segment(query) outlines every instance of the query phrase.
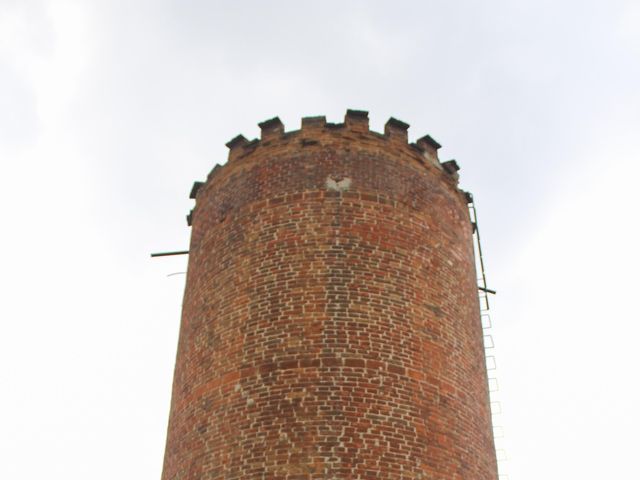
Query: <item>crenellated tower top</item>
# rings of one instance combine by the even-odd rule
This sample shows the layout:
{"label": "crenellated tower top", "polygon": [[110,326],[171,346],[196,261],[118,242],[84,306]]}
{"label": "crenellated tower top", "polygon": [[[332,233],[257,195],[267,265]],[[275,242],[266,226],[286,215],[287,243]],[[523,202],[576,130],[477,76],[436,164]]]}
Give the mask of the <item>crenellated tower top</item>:
{"label": "crenellated tower top", "polygon": [[[441,145],[428,134],[421,137],[411,144],[408,139],[409,124],[392,117],[385,124],[383,134],[369,129],[368,111],[348,109],[342,123],[328,123],[325,116],[302,117],[301,122],[301,129],[286,131],[283,123],[277,116],[259,123],[261,134],[259,139],[248,140],[242,133],[225,143],[229,150],[228,161],[223,165],[217,164],[208,175],[207,182],[195,181],[189,197],[196,200],[198,190],[214,177],[231,166],[250,160],[254,153],[266,149],[273,149],[275,155],[284,148],[293,146],[305,148],[323,148],[329,145],[337,145],[341,141],[351,149],[356,148],[360,145],[366,148],[375,148],[377,143],[381,149],[402,149],[415,160],[415,164],[440,171],[453,185],[457,185],[459,167],[456,160],[440,161],[438,154]],[[190,214],[187,219],[190,225]]]}

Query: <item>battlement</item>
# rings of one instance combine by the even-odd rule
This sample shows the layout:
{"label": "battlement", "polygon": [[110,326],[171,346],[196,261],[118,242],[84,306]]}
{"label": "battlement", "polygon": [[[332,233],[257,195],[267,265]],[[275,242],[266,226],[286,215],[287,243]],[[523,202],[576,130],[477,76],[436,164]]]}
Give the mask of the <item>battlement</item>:
{"label": "battlement", "polygon": [[438,156],[438,149],[442,146],[429,135],[423,136],[414,143],[408,144],[408,134],[409,124],[392,117],[386,122],[383,134],[373,131],[369,129],[369,120],[367,111],[348,109],[343,123],[327,123],[325,116],[304,117],[301,121],[301,129],[286,132],[284,125],[278,117],[271,118],[258,124],[261,130],[260,138],[249,141],[241,134],[235,137],[226,144],[229,149],[229,162],[245,156],[261,146],[272,145],[279,141],[288,141],[299,136],[303,146],[321,144],[319,136],[326,131],[344,131],[372,136],[371,138],[383,139],[400,146],[406,145],[420,154],[423,163],[430,163],[442,169]]}
{"label": "battlement", "polygon": [[[415,160],[415,164],[439,171],[453,184],[457,185],[459,167],[453,159],[442,163],[437,155],[441,145],[429,135],[422,136],[414,143],[409,143],[408,136],[409,124],[392,117],[385,123],[383,134],[369,128],[369,116],[367,111],[347,109],[343,123],[328,123],[325,116],[302,117],[299,130],[285,131],[285,126],[277,116],[259,123],[260,131],[260,138],[249,140],[240,133],[225,144],[229,150],[227,163],[222,166],[217,164],[208,175],[207,180],[227,169],[227,167],[243,163],[250,159],[255,152],[262,151],[269,155],[276,154],[284,148],[295,145],[301,148],[319,148],[339,145],[341,141],[348,148],[371,148],[397,151],[402,150],[407,158]],[[198,192],[205,183],[196,181],[190,193],[190,198],[196,199]],[[269,150],[262,149],[273,149],[273,153]]]}

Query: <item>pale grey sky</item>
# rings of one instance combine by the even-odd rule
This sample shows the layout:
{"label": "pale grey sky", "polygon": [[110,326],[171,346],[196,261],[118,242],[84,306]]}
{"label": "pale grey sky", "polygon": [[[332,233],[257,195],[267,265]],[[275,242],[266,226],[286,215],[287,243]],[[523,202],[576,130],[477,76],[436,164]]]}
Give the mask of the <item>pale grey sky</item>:
{"label": "pale grey sky", "polygon": [[0,323],[0,479],[156,479],[160,477],[184,276],[168,274],[185,270],[185,258],[149,260],[149,252],[186,248],[190,234],[183,218],[191,207],[188,195],[192,182],[226,159],[225,142],[237,134],[258,136],[257,122],[278,115],[289,129],[297,129],[302,116],[323,115],[340,122],[346,108],[369,109],[372,127],[380,132],[389,115],[411,123],[410,139],[429,133],[443,145],[442,156],[459,160],[463,186],[474,193],[478,206],[490,286],[500,291],[492,305],[501,400],[507,462],[502,467],[511,480],[640,478],[640,468],[635,460],[640,414],[637,289],[640,266],[636,199],[640,169],[640,4],[632,0],[592,0],[398,1],[128,1],[0,0],[0,211],[3,221]]}

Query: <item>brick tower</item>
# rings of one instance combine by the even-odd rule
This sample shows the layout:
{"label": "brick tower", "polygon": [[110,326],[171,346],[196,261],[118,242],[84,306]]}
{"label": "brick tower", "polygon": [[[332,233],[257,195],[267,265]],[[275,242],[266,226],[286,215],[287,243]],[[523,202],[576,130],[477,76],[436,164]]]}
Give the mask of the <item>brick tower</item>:
{"label": "brick tower", "polygon": [[497,480],[470,222],[465,194],[457,187],[456,162],[438,162],[438,144],[427,135],[411,145],[407,140],[407,124],[392,118],[386,123],[384,135],[369,130],[367,112],[348,110],[343,124],[327,124],[324,117],[303,118],[301,130],[286,132],[278,117],[261,123],[261,139],[249,141],[240,135],[229,142],[229,162],[213,169],[205,183],[196,183],[191,193],[197,204],[188,218],[193,230],[162,480],[243,479],[378,479]]}

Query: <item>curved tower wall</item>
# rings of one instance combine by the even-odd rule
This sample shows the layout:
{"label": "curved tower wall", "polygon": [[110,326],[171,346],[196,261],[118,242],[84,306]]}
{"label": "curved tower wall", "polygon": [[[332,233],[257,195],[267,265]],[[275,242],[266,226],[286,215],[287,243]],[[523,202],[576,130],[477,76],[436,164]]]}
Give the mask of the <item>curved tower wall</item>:
{"label": "curved tower wall", "polygon": [[382,134],[369,131],[367,112],[348,111],[343,124],[327,124],[323,117],[303,118],[301,130],[286,133],[278,118],[262,123],[262,139],[249,142],[241,136],[229,142],[230,156],[226,165],[214,168],[205,183],[194,185],[195,208],[188,217],[193,229],[164,466],[163,480],[228,479],[440,479],[497,480],[472,242],[472,231],[464,193],[457,188],[456,164],[437,161],[438,144],[428,136],[409,146],[406,124],[391,118]]}

